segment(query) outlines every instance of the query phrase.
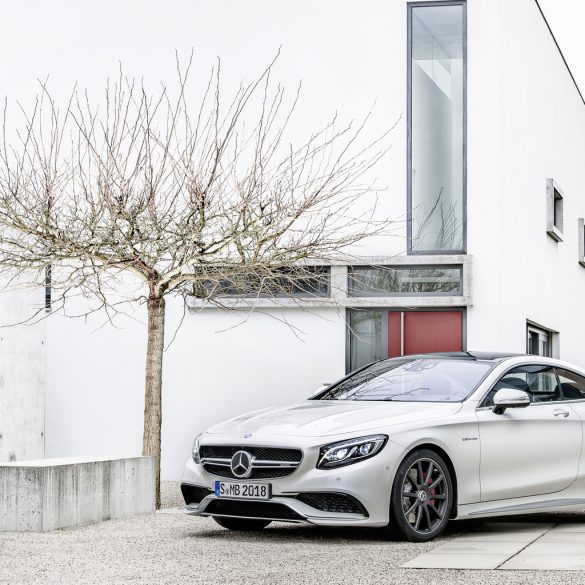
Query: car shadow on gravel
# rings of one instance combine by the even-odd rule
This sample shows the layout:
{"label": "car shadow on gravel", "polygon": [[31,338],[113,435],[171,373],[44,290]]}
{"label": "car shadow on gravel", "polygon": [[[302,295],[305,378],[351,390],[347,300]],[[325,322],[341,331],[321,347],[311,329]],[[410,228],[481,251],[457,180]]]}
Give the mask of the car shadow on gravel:
{"label": "car shadow on gravel", "polygon": [[[194,532],[187,536],[195,538],[213,540],[218,539],[236,539],[240,541],[257,541],[261,540],[280,541],[289,541],[294,540],[319,544],[344,543],[379,543],[400,542],[401,539],[391,534],[383,528],[325,527],[277,523],[276,522],[266,528],[257,532],[232,531],[210,525],[210,530]],[[452,523],[447,528],[445,532],[437,541],[459,535],[461,531],[456,524]]]}
{"label": "car shadow on gravel", "polygon": [[[263,530],[255,532],[241,532],[227,530],[215,525],[214,521],[208,518],[208,529],[187,534],[187,538],[195,538],[201,540],[237,540],[241,542],[249,542],[266,540],[275,541],[289,541],[293,540],[318,544],[369,543],[380,543],[401,542],[400,538],[392,535],[383,528],[322,527],[298,524],[287,524],[275,522]],[[494,528],[501,523],[503,530],[515,524],[558,524],[585,523],[585,511],[575,511],[573,512],[557,512],[496,517],[484,519],[454,521],[450,522],[443,534],[433,541],[438,544],[442,542],[471,531],[481,531],[483,526],[487,524]]]}

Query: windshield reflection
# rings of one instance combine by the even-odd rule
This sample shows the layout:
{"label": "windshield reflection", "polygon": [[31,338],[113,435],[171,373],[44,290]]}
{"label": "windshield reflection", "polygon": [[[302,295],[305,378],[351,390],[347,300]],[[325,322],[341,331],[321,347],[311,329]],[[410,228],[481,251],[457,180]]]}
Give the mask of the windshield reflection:
{"label": "windshield reflection", "polygon": [[412,360],[407,359],[389,360],[375,363],[333,386],[317,398],[321,400],[393,401],[448,402],[461,402],[476,388],[492,367],[489,363],[472,360],[461,360],[434,358],[419,358]]}

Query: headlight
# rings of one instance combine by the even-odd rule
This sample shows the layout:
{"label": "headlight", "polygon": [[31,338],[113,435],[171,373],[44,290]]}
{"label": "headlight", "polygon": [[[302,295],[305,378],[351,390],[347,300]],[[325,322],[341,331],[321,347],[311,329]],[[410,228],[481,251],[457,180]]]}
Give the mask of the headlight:
{"label": "headlight", "polygon": [[200,433],[195,439],[192,450],[192,457],[195,463],[198,464],[200,463],[199,446],[201,435]]}
{"label": "headlight", "polygon": [[317,468],[326,469],[349,465],[371,457],[378,453],[384,447],[389,437],[385,435],[373,435],[329,444],[322,447],[321,446]]}

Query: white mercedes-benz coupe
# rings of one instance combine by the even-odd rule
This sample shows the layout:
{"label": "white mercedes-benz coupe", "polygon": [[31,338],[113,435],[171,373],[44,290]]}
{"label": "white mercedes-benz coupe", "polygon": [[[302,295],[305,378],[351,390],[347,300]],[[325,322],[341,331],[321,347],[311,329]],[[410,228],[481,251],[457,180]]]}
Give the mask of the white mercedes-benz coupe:
{"label": "white mercedes-benz coupe", "polygon": [[427,542],[441,533],[450,519],[475,518],[585,506],[585,450],[583,444],[585,413],[585,370],[557,360],[535,356],[465,352],[449,354],[428,354],[378,361],[354,372],[301,403],[253,412],[213,426],[197,437],[183,477],[182,490],[189,514],[212,517],[223,527],[238,530],[260,530],[273,521],[297,522],[325,526],[386,526],[406,540]]}

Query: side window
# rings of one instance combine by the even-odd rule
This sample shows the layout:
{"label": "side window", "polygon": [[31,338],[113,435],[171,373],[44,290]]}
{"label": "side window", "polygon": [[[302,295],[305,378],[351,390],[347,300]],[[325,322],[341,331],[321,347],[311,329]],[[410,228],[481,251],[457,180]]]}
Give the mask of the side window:
{"label": "side window", "polygon": [[585,378],[567,370],[557,369],[557,373],[559,378],[561,392],[564,400],[572,400],[585,399]]}
{"label": "side window", "polygon": [[558,401],[562,399],[556,375],[553,367],[547,365],[529,364],[531,365],[520,366],[506,373],[502,377],[493,387],[484,400],[483,406],[493,406],[493,398],[496,392],[503,388],[513,388],[525,391],[530,396],[531,402],[543,402]]}

